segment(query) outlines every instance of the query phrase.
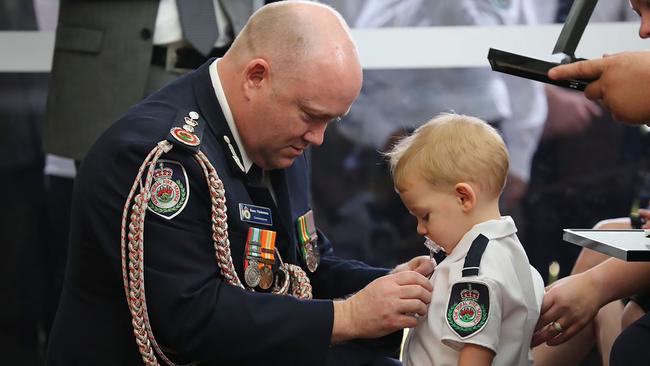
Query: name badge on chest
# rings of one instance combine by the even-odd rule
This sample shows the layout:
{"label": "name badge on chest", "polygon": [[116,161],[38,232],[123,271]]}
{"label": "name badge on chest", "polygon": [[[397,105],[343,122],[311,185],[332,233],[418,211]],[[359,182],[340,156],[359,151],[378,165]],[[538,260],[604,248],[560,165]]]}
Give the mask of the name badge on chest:
{"label": "name badge on chest", "polygon": [[246,222],[254,224],[262,225],[271,226],[273,225],[272,214],[271,209],[266,207],[258,206],[250,204],[239,203],[239,208],[240,220]]}

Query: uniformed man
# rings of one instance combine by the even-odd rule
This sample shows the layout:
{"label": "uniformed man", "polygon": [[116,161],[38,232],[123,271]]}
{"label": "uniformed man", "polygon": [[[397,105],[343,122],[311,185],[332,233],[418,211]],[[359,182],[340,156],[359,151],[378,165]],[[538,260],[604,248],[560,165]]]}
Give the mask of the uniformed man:
{"label": "uniformed man", "polygon": [[[210,60],[197,70],[173,82],[131,109],[98,140],[82,164],[76,183],[73,204],[70,255],[62,299],[52,333],[48,355],[49,364],[150,365],[195,362],[224,365],[260,365],[381,364],[397,347],[400,335],[393,332],[416,325],[416,314],[425,315],[432,289],[425,276],[434,270],[427,257],[417,257],[391,271],[335,257],[331,243],[316,229],[309,201],[309,158],[304,154],[309,146],[321,144],[327,123],[346,114],[359,92],[362,78],[356,47],[342,18],[330,8],[310,2],[285,2],[264,6],[253,16],[224,58]],[[384,337],[374,342],[348,343],[351,339]]]}

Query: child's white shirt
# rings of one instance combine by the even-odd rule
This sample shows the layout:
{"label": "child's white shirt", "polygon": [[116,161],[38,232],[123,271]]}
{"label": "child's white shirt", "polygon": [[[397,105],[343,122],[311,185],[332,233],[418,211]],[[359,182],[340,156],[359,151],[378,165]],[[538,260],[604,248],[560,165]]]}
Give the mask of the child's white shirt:
{"label": "child's white shirt", "polygon": [[[466,342],[491,349],[496,353],[492,365],[533,365],[530,343],[540,312],[544,290],[544,283],[538,272],[530,265],[524,249],[516,236],[516,227],[511,217],[503,217],[498,220],[491,220],[476,225],[465,234],[449,256],[437,266],[430,280],[433,285],[433,294],[427,315],[410,331],[404,346],[403,361],[405,366],[428,365],[457,365],[460,350]],[[478,275],[462,276],[465,260],[472,244],[481,234],[489,240],[481,256]]]}

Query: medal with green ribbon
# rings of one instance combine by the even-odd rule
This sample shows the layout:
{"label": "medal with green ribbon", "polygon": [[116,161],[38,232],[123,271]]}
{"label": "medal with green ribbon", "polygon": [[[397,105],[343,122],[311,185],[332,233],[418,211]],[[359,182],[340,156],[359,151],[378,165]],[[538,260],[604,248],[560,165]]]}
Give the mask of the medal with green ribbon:
{"label": "medal with green ribbon", "polygon": [[301,252],[304,260],[310,272],[315,272],[320,262],[320,254],[317,242],[318,237],[314,221],[313,212],[314,211],[310,210],[307,213],[299,217],[296,221],[297,234],[299,239]]}

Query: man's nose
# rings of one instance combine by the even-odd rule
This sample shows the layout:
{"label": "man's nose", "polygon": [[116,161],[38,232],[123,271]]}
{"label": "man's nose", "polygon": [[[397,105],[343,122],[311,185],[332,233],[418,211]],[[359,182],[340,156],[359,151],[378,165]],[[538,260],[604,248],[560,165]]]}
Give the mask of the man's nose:
{"label": "man's nose", "polygon": [[307,132],[303,135],[303,139],[312,145],[318,146],[322,144],[324,139],[324,134],[327,127],[327,123],[318,123],[311,126]]}

